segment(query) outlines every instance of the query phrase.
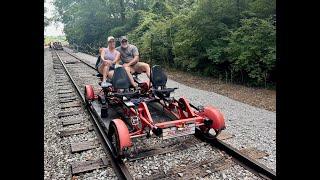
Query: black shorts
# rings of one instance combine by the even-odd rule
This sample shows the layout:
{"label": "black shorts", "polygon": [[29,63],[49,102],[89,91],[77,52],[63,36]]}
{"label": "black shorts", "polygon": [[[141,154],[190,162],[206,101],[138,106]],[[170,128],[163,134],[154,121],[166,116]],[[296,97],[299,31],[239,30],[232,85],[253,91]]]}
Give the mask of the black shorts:
{"label": "black shorts", "polygon": [[111,64],[113,65],[109,68],[109,72],[111,70],[115,70],[115,64]]}
{"label": "black shorts", "polygon": [[[109,72],[111,70],[115,70],[115,64],[111,64],[113,65],[109,68]],[[103,63],[99,63],[97,67],[96,68],[97,72],[98,70],[98,69],[101,65]]]}

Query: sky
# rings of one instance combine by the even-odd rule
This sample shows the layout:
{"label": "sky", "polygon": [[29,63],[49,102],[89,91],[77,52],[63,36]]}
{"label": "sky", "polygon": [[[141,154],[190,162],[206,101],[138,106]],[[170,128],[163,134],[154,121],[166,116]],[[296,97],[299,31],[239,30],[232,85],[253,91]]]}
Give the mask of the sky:
{"label": "sky", "polygon": [[[59,22],[60,23],[52,23],[48,26],[46,27],[44,31],[44,35],[49,36],[54,36],[65,35],[63,31],[63,24]],[[52,4],[53,2],[53,0],[45,0],[44,6],[47,8],[47,12],[45,14],[46,17],[51,18],[55,9],[54,5]]]}

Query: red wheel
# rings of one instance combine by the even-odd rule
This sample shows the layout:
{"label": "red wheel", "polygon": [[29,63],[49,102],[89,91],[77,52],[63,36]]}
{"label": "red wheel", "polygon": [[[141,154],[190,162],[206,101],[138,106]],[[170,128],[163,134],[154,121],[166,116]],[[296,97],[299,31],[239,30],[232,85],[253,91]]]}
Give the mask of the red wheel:
{"label": "red wheel", "polygon": [[109,127],[108,134],[107,136],[112,145],[113,150],[115,154],[116,158],[121,158],[124,154],[124,150],[132,145],[128,129],[124,122],[120,119],[115,119],[110,123]]}
{"label": "red wheel", "polygon": [[220,134],[220,133],[224,128],[225,130],[225,123],[224,118],[221,112],[219,111],[215,108],[210,106],[205,106],[202,112],[198,113],[199,115],[212,121],[213,122],[209,125],[205,125],[200,127],[200,128],[203,133],[203,134],[208,135],[211,128],[212,129],[213,129],[215,133],[216,134],[211,134],[212,137],[212,135],[215,137]]}
{"label": "red wheel", "polygon": [[90,85],[85,85],[85,93],[84,91],[85,99],[86,103],[90,103],[89,102],[94,100],[94,94],[93,87]]}

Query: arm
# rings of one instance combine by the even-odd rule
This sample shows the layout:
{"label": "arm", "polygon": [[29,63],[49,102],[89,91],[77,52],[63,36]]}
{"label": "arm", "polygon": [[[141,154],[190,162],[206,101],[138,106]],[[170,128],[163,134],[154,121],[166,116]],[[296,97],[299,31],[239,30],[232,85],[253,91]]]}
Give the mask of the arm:
{"label": "arm", "polygon": [[113,62],[113,64],[119,64],[120,60],[120,53],[117,53],[117,54]]}
{"label": "arm", "polygon": [[105,51],[103,51],[103,48],[101,48],[99,49],[101,61],[102,59],[104,62]]}
{"label": "arm", "polygon": [[132,49],[132,53],[134,57],[127,65],[130,66],[136,64],[138,61],[139,63],[139,54],[138,50],[136,46],[132,46],[135,48]]}
{"label": "arm", "polygon": [[139,63],[139,55],[134,55],[134,58],[128,63],[128,67],[129,66],[136,64],[138,61]]}

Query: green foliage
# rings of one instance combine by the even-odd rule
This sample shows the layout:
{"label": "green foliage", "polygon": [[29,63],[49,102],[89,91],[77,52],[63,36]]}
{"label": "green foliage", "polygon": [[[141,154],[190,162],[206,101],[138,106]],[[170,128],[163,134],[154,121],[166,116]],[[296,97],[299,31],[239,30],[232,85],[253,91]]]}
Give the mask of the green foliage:
{"label": "green foliage", "polygon": [[272,71],[275,66],[276,57],[275,56],[275,47],[276,39],[275,28],[271,19],[265,19],[251,18],[249,19],[243,19],[241,22],[241,26],[233,32],[231,33],[229,46],[229,50],[230,56],[234,59],[234,63],[232,65],[237,72],[243,70],[247,73],[250,79],[254,84],[258,85],[263,84],[264,76]]}
{"label": "green foliage", "polygon": [[117,37],[128,35],[130,43],[135,44],[139,49],[141,59],[152,64],[160,64],[215,77],[222,77],[228,81],[237,82],[261,86],[276,80],[269,77],[274,77],[276,56],[275,43],[275,16],[276,0],[136,0],[132,1],[122,0],[55,0],[58,15],[56,19],[62,21],[65,25],[65,32],[67,40],[72,44],[77,44],[82,51],[95,53],[99,47],[106,46],[106,38],[110,35]]}
{"label": "green foliage", "polygon": [[151,26],[153,26],[154,22],[156,21],[157,17],[155,14],[149,12],[139,11],[135,14],[135,18],[132,18],[138,23],[135,23],[134,29],[131,31],[127,32],[131,42],[138,43],[139,43],[140,38],[142,37],[145,32],[149,31]]}
{"label": "green foliage", "polygon": [[249,11],[250,11],[256,14],[257,17],[262,18],[267,18],[271,16],[269,15],[275,15],[276,13],[276,0],[254,0],[249,3]]}
{"label": "green foliage", "polygon": [[157,1],[153,4],[151,8],[151,12],[158,15],[163,17],[164,18],[169,18],[173,16],[173,12],[171,7],[167,5],[164,1],[158,0],[160,1]]}

